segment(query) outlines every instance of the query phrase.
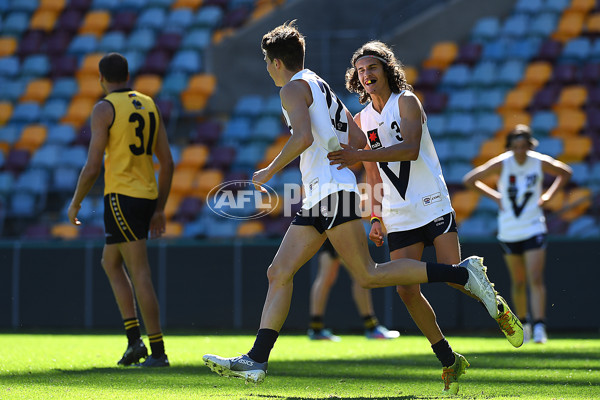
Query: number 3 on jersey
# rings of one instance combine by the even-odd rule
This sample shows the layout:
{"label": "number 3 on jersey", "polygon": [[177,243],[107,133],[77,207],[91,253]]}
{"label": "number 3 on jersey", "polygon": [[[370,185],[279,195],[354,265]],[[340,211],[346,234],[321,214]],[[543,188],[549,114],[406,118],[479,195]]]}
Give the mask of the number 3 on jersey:
{"label": "number 3 on jersey", "polygon": [[[410,175],[411,163],[410,161],[401,161],[398,176],[391,170],[387,162],[378,162],[379,167],[385,174],[401,196],[404,201],[407,189]],[[374,129],[367,132],[370,144],[372,149],[383,148],[378,133],[378,129]],[[392,126],[399,133],[399,129],[398,124],[394,122]],[[401,142],[403,140],[398,134],[395,138]]]}
{"label": "number 3 on jersey", "polygon": [[145,142],[144,135],[144,130],[146,122],[144,118],[141,114],[135,112],[130,115],[129,120],[130,123],[137,123],[137,126],[135,128],[135,135],[139,140],[139,145],[132,144],[129,146],[130,150],[134,155],[138,156],[143,154],[152,155],[152,147],[155,133],[156,129],[156,118],[154,112],[149,112],[150,125],[148,143],[146,147],[144,146]]}

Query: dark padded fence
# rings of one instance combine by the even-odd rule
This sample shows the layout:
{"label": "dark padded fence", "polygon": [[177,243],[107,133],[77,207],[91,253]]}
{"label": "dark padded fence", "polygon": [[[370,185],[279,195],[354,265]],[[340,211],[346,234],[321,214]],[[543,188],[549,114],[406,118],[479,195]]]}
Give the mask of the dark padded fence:
{"label": "dark padded fence", "polygon": [[[266,271],[279,245],[279,241],[225,242],[185,241],[157,241],[149,244],[150,261],[165,328],[209,331],[254,330],[258,328],[263,303],[267,289]],[[0,329],[43,329],[116,328],[121,326],[121,320],[108,282],[101,267],[102,242],[1,242],[0,250]],[[597,331],[600,327],[600,318],[595,311],[597,303],[597,283],[600,279],[600,241],[570,241],[551,239],[549,244],[546,274],[548,294],[548,325],[551,330],[578,331]],[[495,324],[477,302],[444,284],[422,285],[423,292],[435,309],[440,326],[445,330],[482,330],[495,328]],[[339,332],[360,330],[362,323],[352,300],[350,279],[346,271],[341,271],[331,294],[325,318],[326,324]],[[309,289],[317,268],[315,257],[296,274],[291,310],[283,330],[302,331],[307,327]],[[389,327],[409,332],[418,331],[393,287],[372,291],[377,317]],[[479,242],[469,241],[462,244],[463,257],[473,254],[484,256],[490,278],[505,297],[509,299],[509,278],[498,243],[489,240]],[[371,247],[372,255],[378,261],[386,260],[386,249]],[[425,260],[434,260],[434,252],[427,249]]]}

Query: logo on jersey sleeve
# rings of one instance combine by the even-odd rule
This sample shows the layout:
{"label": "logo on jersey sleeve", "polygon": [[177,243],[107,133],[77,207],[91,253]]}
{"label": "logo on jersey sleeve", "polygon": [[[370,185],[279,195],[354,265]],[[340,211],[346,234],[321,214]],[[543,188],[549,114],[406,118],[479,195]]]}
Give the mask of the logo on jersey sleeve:
{"label": "logo on jersey sleeve", "polygon": [[372,130],[367,131],[367,135],[371,149],[375,150],[383,147],[380,139],[378,133],[378,129],[374,129]]}

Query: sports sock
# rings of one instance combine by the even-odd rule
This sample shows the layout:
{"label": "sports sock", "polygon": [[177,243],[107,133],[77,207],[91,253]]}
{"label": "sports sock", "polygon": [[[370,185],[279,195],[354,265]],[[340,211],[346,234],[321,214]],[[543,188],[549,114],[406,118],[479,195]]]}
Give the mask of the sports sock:
{"label": "sports sock", "polygon": [[436,356],[441,363],[443,367],[449,367],[453,365],[455,361],[455,356],[449,344],[445,338],[444,338],[439,341],[431,346]]}
{"label": "sports sock", "polygon": [[519,318],[520,321],[522,325],[524,325],[528,323],[528,318],[526,317],[522,318]]}
{"label": "sports sock", "polygon": [[248,352],[248,356],[255,361],[259,363],[263,363],[268,361],[270,353],[277,339],[279,334],[277,331],[270,329],[259,329],[252,349]]}
{"label": "sports sock", "polygon": [[375,315],[368,315],[363,317],[363,321],[364,327],[365,329],[370,331],[372,330],[379,325],[379,321]]}
{"label": "sports sock", "polygon": [[428,282],[446,282],[464,285],[467,283],[469,277],[467,269],[462,267],[447,265],[449,264],[443,264],[427,262],[426,267]]}
{"label": "sports sock", "polygon": [[545,320],[543,319],[538,319],[536,320],[535,320],[533,325],[536,326],[534,325],[540,324],[545,325]]}
{"label": "sports sock", "polygon": [[155,358],[158,358],[165,354],[165,350],[164,345],[163,336],[161,332],[157,332],[159,333],[149,334],[148,337],[150,344],[152,356]]}
{"label": "sports sock", "polygon": [[129,318],[123,320],[125,328],[128,341],[128,345],[130,346],[136,342],[137,340],[141,338],[141,334],[139,320],[136,318]]}
{"label": "sports sock", "polygon": [[320,315],[312,315],[311,318],[309,325],[309,329],[311,329],[316,333],[320,332],[324,328],[323,317]]}

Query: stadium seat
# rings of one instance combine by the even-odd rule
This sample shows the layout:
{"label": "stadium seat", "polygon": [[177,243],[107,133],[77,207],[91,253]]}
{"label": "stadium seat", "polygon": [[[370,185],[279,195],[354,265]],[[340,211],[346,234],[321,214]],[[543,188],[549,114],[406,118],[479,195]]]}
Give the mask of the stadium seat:
{"label": "stadium seat", "polygon": [[[574,162],[569,164],[572,170],[572,175],[570,180],[579,186],[583,186],[586,187],[590,185],[591,181],[590,177],[591,169],[586,162]],[[567,144],[565,141],[565,148]]]}
{"label": "stadium seat", "polygon": [[17,40],[13,37],[0,37],[0,57],[5,57],[13,55],[16,52],[17,48]]}
{"label": "stadium seat", "polygon": [[42,30],[46,32],[51,32],[54,28],[59,15],[57,11],[42,9],[37,9],[33,14],[30,20],[29,28],[33,30]]}
{"label": "stadium seat", "polygon": [[4,16],[3,27],[3,34],[7,35],[19,37],[25,32],[29,25],[29,13],[17,11],[13,11]]}
{"label": "stadium seat", "polygon": [[564,140],[563,145],[563,151],[558,158],[560,160],[566,163],[575,163],[583,161],[590,154],[592,147],[592,141],[590,137],[583,136],[569,137],[568,140]]}
{"label": "stadium seat", "polygon": [[115,31],[119,31],[129,35],[135,25],[137,17],[137,13],[135,11],[127,10],[123,10],[113,14],[112,22],[108,30]]}
{"label": "stadium seat", "polygon": [[145,94],[151,97],[155,97],[161,89],[162,84],[162,80],[161,76],[152,74],[146,74],[144,75],[137,75],[133,83],[133,89],[140,92]]}
{"label": "stadium seat", "polygon": [[192,10],[196,10],[197,9],[202,5],[203,1],[204,0],[174,0],[174,1],[171,6],[173,9],[182,8],[188,8]]}
{"label": "stadium seat", "polygon": [[78,238],[79,234],[79,228],[69,222],[60,223],[56,224],[51,227],[51,236],[54,238],[66,240],[72,240]]}
{"label": "stadium seat", "polygon": [[545,12],[540,14],[532,16],[532,20],[529,26],[528,31],[528,36],[533,37],[547,38],[555,31],[558,24],[558,17],[556,13],[550,12]]}
{"label": "stadium seat", "polygon": [[563,46],[561,42],[556,40],[550,39],[546,39],[541,45],[538,53],[536,58],[540,60],[553,61],[557,59],[560,55],[562,51]]}
{"label": "stadium seat", "polygon": [[171,191],[172,193],[180,196],[184,196],[190,194],[192,189],[195,177],[198,171],[196,168],[185,168],[179,167],[175,169],[172,180]]}
{"label": "stadium seat", "polygon": [[178,71],[190,74],[196,74],[201,72],[202,68],[201,57],[199,53],[193,50],[179,50],[174,56],[172,60],[170,65],[169,70],[173,72],[178,72]]}
{"label": "stadium seat", "polygon": [[545,85],[552,75],[553,68],[552,64],[546,61],[539,61],[528,64],[523,78],[519,84],[519,86],[524,86],[533,88],[538,89]]}
{"label": "stadium seat", "polygon": [[194,128],[190,134],[190,141],[193,143],[202,143],[211,146],[217,142],[221,134],[222,129],[220,123],[212,120],[207,120],[198,123],[198,125]]}
{"label": "stadium seat", "polygon": [[[2,126],[6,124],[10,119],[12,115],[13,110],[13,106],[11,102],[5,101],[1,101],[0,104],[0,126]],[[2,141],[5,139],[1,136],[0,135],[0,140]]]}
{"label": "stadium seat", "polygon": [[565,234],[570,237],[581,238],[598,238],[600,235],[600,230],[598,221],[591,215],[584,215],[578,218],[577,218],[570,223],[568,228]]}
{"label": "stadium seat", "polygon": [[557,116],[558,123],[554,130],[551,133],[552,136],[568,139],[576,135],[584,128],[586,121],[586,113],[579,109],[563,108],[557,108],[555,112]]}
{"label": "stadium seat", "polygon": [[22,77],[43,77],[47,75],[50,71],[50,62],[47,56],[43,54],[33,54],[24,58],[21,68],[20,72]]}
{"label": "stadium seat", "polygon": [[560,218],[565,221],[572,221],[578,218],[587,212],[592,203],[592,194],[590,189],[586,188],[574,188],[568,191],[563,208],[560,212]]}
{"label": "stadium seat", "polygon": [[65,54],[63,55],[52,58],[50,63],[51,67],[50,72],[50,78],[55,79],[62,77],[72,77],[77,70],[78,66],[78,57],[75,55],[69,55]]}
{"label": "stadium seat", "polygon": [[525,69],[525,65],[522,61],[518,60],[508,60],[500,65],[498,72],[498,76],[496,78],[495,83],[499,85],[504,85],[512,87],[518,83],[522,78],[524,74]]}
{"label": "stadium seat", "polygon": [[456,222],[460,225],[466,218],[470,217],[472,213],[475,209],[479,200],[479,194],[472,190],[461,190],[456,192],[451,195],[451,201],[454,209],[456,213]]}
{"label": "stadium seat", "polygon": [[431,50],[429,56],[423,63],[423,67],[428,68],[434,68],[442,70],[446,69],[454,60],[458,53],[458,46],[455,42],[446,41],[444,42],[439,42],[434,45]]}
{"label": "stadium seat", "polygon": [[211,147],[209,159],[206,166],[210,168],[226,170],[232,165],[235,159],[237,151],[235,147],[227,146],[216,146],[212,148]]}
{"label": "stadium seat", "polygon": [[265,228],[263,223],[257,220],[253,220],[251,221],[247,221],[240,223],[237,229],[237,234],[236,236],[245,238],[263,236],[261,235],[265,232]]}
{"label": "stadium seat", "polygon": [[73,97],[65,115],[61,120],[62,123],[66,123],[71,124],[77,129],[79,128],[87,121],[91,114],[91,112],[95,103],[95,99],[87,97],[77,96]]}
{"label": "stadium seat", "polygon": [[556,110],[567,108],[579,108],[583,106],[586,102],[587,98],[587,90],[585,86],[581,85],[574,85],[570,86],[567,86],[563,88],[558,99],[553,107]]}
{"label": "stadium seat", "polygon": [[214,169],[208,169],[200,172],[195,178],[194,183],[191,194],[205,201],[207,196],[211,190],[216,187],[223,182],[224,174],[222,170]]}
{"label": "stadium seat", "polygon": [[570,61],[569,62],[559,63],[555,68],[552,75],[551,81],[559,85],[570,85],[578,83],[579,77],[579,62]]}
{"label": "stadium seat", "polygon": [[97,51],[102,53],[115,52],[121,52],[125,49],[126,37],[124,33],[120,31],[112,31],[108,32],[101,37],[99,42],[97,46]]}
{"label": "stadium seat", "polygon": [[562,52],[560,56],[560,61],[565,62],[569,62],[581,63],[585,61],[591,55],[592,47],[592,43],[589,38],[583,37],[576,37],[572,39],[565,42]]}
{"label": "stadium seat", "polygon": [[471,37],[473,41],[478,42],[485,42],[493,39],[499,36],[500,29],[500,20],[496,17],[484,17],[477,20],[471,32]]}
{"label": "stadium seat", "polygon": [[40,116],[41,110],[39,103],[29,101],[29,102],[18,103],[15,107],[12,114],[11,119],[12,122],[21,123],[33,123],[38,121]]}
{"label": "stadium seat", "polygon": [[503,88],[495,88],[493,89],[482,89],[477,92],[477,100],[476,102],[479,108],[484,111],[488,111],[495,110],[503,104],[506,96],[507,90]]}
{"label": "stadium seat", "polygon": [[501,36],[515,38],[522,38],[527,32],[530,21],[529,15],[522,13],[514,13],[504,20],[499,33]]}
{"label": "stadium seat", "polygon": [[499,114],[495,112],[488,111],[477,113],[475,120],[475,131],[484,138],[490,138],[498,131],[502,128],[503,122],[502,118]]}
{"label": "stadium seat", "polygon": [[9,152],[6,158],[4,166],[4,170],[17,174],[21,172],[26,168],[30,158],[30,154],[29,150],[12,148]]}
{"label": "stadium seat", "polygon": [[562,15],[559,21],[558,26],[556,30],[552,35],[552,39],[563,42],[563,43],[568,41],[580,35],[583,29],[585,18],[585,13],[578,11],[565,11]]}
{"label": "stadium seat", "polygon": [[516,38],[509,41],[506,48],[506,54],[507,58],[516,59],[524,61],[528,61],[533,58],[537,55],[543,41],[539,38],[532,37],[530,38],[516,39]]}
{"label": "stadium seat", "polygon": [[494,138],[485,141],[481,144],[479,155],[472,160],[472,165],[477,166],[481,165],[486,162],[490,159],[497,156],[505,151],[505,138]]}
{"label": "stadium seat", "polygon": [[93,35],[98,38],[102,37],[104,33],[110,25],[111,21],[111,16],[109,12],[105,10],[92,10],[87,13],[84,18],[79,30],[79,35]]}
{"label": "stadium seat", "polygon": [[203,207],[203,203],[201,199],[194,197],[185,197],[179,205],[179,208],[176,214],[175,218],[180,221],[187,222],[194,221],[200,213]]}
{"label": "stadium seat", "polygon": [[516,110],[524,110],[530,103],[532,99],[536,89],[528,86],[522,86],[508,91],[505,98],[504,104],[498,108],[498,112],[503,113],[508,113],[512,112]]}
{"label": "stadium seat", "polygon": [[562,154],[564,150],[563,140],[559,138],[539,138],[539,145],[535,150],[543,154],[546,154],[554,158],[558,158]]}
{"label": "stadium seat", "polygon": [[42,79],[32,80],[27,86],[25,93],[21,96],[20,101],[23,102],[28,102],[30,101],[38,103],[44,103],[46,99],[49,95],[51,91],[52,87],[52,80],[45,78]]}
{"label": "stadium seat", "polygon": [[571,11],[580,12],[586,14],[590,12],[592,10],[597,7],[597,5],[596,0],[572,0],[570,6],[565,10],[566,12]]}
{"label": "stadium seat", "polygon": [[192,145],[189,145],[183,149],[179,162],[178,167],[194,169],[198,170],[202,168],[206,163],[208,159],[209,155],[209,151],[208,147],[202,144],[196,144]]}
{"label": "stadium seat", "polygon": [[12,78],[18,75],[20,68],[20,63],[18,57],[14,56],[10,56],[8,57],[4,57],[0,58],[0,77]]}
{"label": "stadium seat", "polygon": [[450,89],[462,88],[469,83],[471,73],[470,69],[467,65],[463,64],[457,64],[447,67],[443,76],[440,83],[441,85]]}
{"label": "stadium seat", "polygon": [[179,7],[171,10],[166,18],[164,30],[170,32],[175,32],[181,34],[186,33],[188,29],[191,25],[194,19],[194,13],[192,9],[187,7]]}
{"label": "stadium seat", "polygon": [[539,90],[534,96],[530,105],[530,110],[535,111],[545,109],[550,109],[555,103],[558,98],[562,88],[560,85],[552,84],[545,87]]}
{"label": "stadium seat", "polygon": [[549,135],[558,125],[558,119],[556,115],[553,111],[547,110],[540,110],[532,113],[531,128],[533,132],[534,137],[544,137]]}
{"label": "stadium seat", "polygon": [[72,8],[69,8],[60,15],[56,25],[61,31],[65,31],[71,33],[69,34],[74,34],[79,28],[83,19],[83,12]]}
{"label": "stadium seat", "polygon": [[58,161],[61,156],[60,152],[62,150],[61,146],[53,144],[46,144],[34,152],[30,160],[29,165],[32,168],[39,168],[49,170],[55,169],[58,164]]}
{"label": "stadium seat", "polygon": [[589,35],[596,38],[600,35],[600,13],[596,12],[596,13],[589,15],[585,23],[585,34]]}
{"label": "stadium seat", "polygon": [[40,0],[39,3],[38,9],[45,10],[53,11],[59,13],[63,11],[66,5],[66,0]]}
{"label": "stadium seat", "polygon": [[[38,30],[27,30],[23,35],[18,42],[17,47],[18,45],[17,54],[21,57],[25,57],[34,54],[39,54],[46,39],[46,32]],[[16,38],[8,37],[7,39],[12,39],[16,41]],[[11,55],[15,52],[6,55]]]}

